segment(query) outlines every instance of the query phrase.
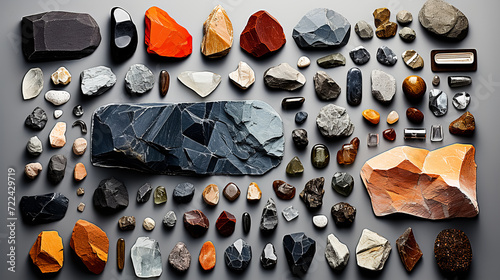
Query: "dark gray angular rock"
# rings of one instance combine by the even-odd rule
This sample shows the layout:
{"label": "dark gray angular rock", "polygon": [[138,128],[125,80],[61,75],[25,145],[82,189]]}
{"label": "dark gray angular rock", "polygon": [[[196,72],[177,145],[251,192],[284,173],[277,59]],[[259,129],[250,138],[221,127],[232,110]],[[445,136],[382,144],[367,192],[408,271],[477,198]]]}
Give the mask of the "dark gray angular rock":
{"label": "dark gray angular rock", "polygon": [[362,20],[360,21],[358,21],[355,25],[355,31],[358,36],[362,39],[369,39],[373,38],[373,34],[374,34],[372,26],[367,23],[366,21]]}
{"label": "dark gray angular rock", "polygon": [[419,16],[418,16],[420,24],[428,31],[440,38],[451,40],[461,40],[467,37],[469,25],[467,17],[462,12],[452,5],[442,0],[427,0],[424,4],[419,12]]}
{"label": "dark gray angular rock", "polygon": [[107,105],[96,110],[93,115],[91,160],[95,166],[128,168],[150,173],[178,175],[210,175],[217,174],[222,175],[263,174],[280,164],[283,155],[284,147],[283,124],[280,117],[271,106],[261,101],[217,101],[219,102],[138,105],[120,104]]}
{"label": "dark gray angular rock", "polygon": [[313,78],[315,91],[318,98],[323,101],[327,101],[335,99],[339,96],[341,92],[341,88],[326,72],[322,71],[317,71]]}
{"label": "dark gray angular rock", "polygon": [[346,137],[351,135],[354,131],[354,125],[351,120],[345,108],[332,104],[328,104],[320,109],[320,111],[316,119],[316,123],[322,135],[327,138]]}
{"label": "dark gray angular rock", "polygon": [[176,270],[180,272],[184,272],[188,270],[190,266],[191,260],[191,255],[188,250],[186,245],[182,242],[178,242],[174,247],[170,253],[168,257],[168,261],[171,266]]}
{"label": "dark gray angular rock", "polygon": [[36,107],[32,112],[30,115],[28,115],[25,121],[25,125],[30,128],[34,130],[42,130],[45,126],[48,120],[46,112],[41,108],[40,107]]}
{"label": "dark gray angular rock", "polygon": [[275,248],[272,243],[267,243],[263,249],[262,254],[261,252],[260,260],[262,267],[266,269],[270,269],[275,267],[277,263],[278,257],[277,257]]}
{"label": "dark gray angular rock", "polygon": [[307,132],[305,129],[296,129],[292,131],[292,138],[293,142],[297,148],[302,149],[303,149],[309,144]]}
{"label": "dark gray angular rock", "polygon": [[349,54],[354,63],[358,65],[362,65],[367,63],[370,59],[370,55],[367,49],[362,46],[358,46],[350,51]]}
{"label": "dark gray angular rock", "polygon": [[321,207],[323,202],[323,198],[325,190],[323,188],[325,179],[322,177],[318,177],[320,178],[315,178],[308,181],[300,194],[300,197],[309,209],[316,209]]}
{"label": "dark gray angular rock", "polygon": [[432,89],[429,93],[429,108],[434,115],[437,116],[442,116],[446,114],[448,110],[448,98],[446,93],[441,90],[437,89]]}
{"label": "dark gray angular rock", "polygon": [[340,202],[332,206],[331,210],[331,214],[336,225],[342,227],[351,226],[354,221],[356,214],[356,208],[355,208],[349,204],[344,202]]}
{"label": "dark gray angular rock", "polygon": [[397,63],[397,56],[389,47],[385,46],[382,46],[378,48],[377,53],[377,58],[378,62],[384,65],[391,66]]}
{"label": "dark gray angular rock", "polygon": [[252,253],[251,246],[242,239],[238,239],[224,251],[224,258],[225,262],[229,269],[236,271],[244,271],[249,265],[252,258]]}
{"label": "dark gray angular rock", "polygon": [[174,211],[171,210],[167,212],[163,218],[162,222],[165,227],[170,228],[174,227],[176,225],[177,219],[176,215]]}
{"label": "dark gray angular rock", "polygon": [[307,119],[308,117],[308,113],[303,111],[302,111],[295,113],[295,123],[299,124],[303,124]]}
{"label": "dark gray angular rock", "polygon": [[348,104],[352,106],[356,106],[360,104],[362,99],[362,73],[360,69],[356,67],[353,67],[348,71],[347,76],[346,92],[347,100]]}
{"label": "dark gray angular rock", "polygon": [[48,177],[49,181],[55,184],[56,184],[62,181],[64,177],[67,163],[67,158],[63,155],[58,154],[51,157],[49,161],[48,168]]}
{"label": "dark gray angular rock", "polygon": [[22,48],[25,58],[29,61],[77,59],[91,54],[99,46],[101,39],[100,30],[98,24],[89,14],[58,11],[52,11],[23,17],[21,23]]}
{"label": "dark gray angular rock", "polygon": [[303,232],[288,234],[283,237],[283,245],[287,262],[293,275],[304,276],[307,272],[311,264],[315,254],[316,250],[316,243],[314,239],[307,237]]}
{"label": "dark gray angular rock", "polygon": [[145,183],[139,188],[137,192],[136,201],[139,203],[143,203],[147,202],[150,199],[152,191],[153,188],[152,188],[151,184],[147,183]]}
{"label": "dark gray angular rock", "polygon": [[349,196],[353,189],[354,185],[354,181],[353,177],[349,174],[345,172],[337,172],[333,175],[331,185],[332,185],[332,189],[338,193],[344,196]]}
{"label": "dark gray angular rock", "polygon": [[195,192],[195,188],[194,185],[188,182],[184,182],[186,183],[181,183],[176,186],[173,191],[173,199],[178,202],[183,203],[187,203],[191,201],[193,197]]}
{"label": "dark gray angular rock", "polygon": [[306,82],[305,76],[295,69],[291,67],[288,63],[282,63],[277,66],[272,67],[266,70],[264,74],[264,81],[265,85],[271,88],[280,89],[291,91],[295,90],[302,87]]}
{"label": "dark gray angular rock", "polygon": [[124,184],[118,180],[114,178],[108,178],[110,179],[105,179],[100,182],[93,195],[93,202],[95,207],[100,211],[107,213],[113,213],[118,211],[127,207],[129,203],[128,191]]}
{"label": "dark gray angular rock", "polygon": [[67,197],[60,193],[49,193],[47,194],[31,196],[23,196],[19,203],[19,208],[24,221],[29,224],[38,224],[51,222],[60,220],[64,217],[67,210],[69,201]]}
{"label": "dark gray angular rock", "polygon": [[395,78],[391,75],[387,73],[376,69],[371,72],[371,91],[374,98],[379,101],[386,104],[391,102],[396,93],[396,82]]}
{"label": "dark gray angular rock", "polygon": [[117,80],[116,76],[111,69],[105,66],[98,66],[91,68],[87,69],[81,72],[80,76],[81,82],[81,90],[84,95],[89,96],[94,96],[101,95],[115,85]]}
{"label": "dark gray angular rock", "polygon": [[332,10],[324,8],[317,8],[308,12],[293,29],[292,37],[300,48],[315,48],[336,47],[340,47],[347,44],[350,36],[350,30],[351,26],[347,19],[340,14]]}
{"label": "dark gray angular rock", "polygon": [[335,53],[333,54],[327,55],[316,60],[319,67],[326,68],[331,68],[341,66],[345,66],[346,62],[346,60],[344,56],[340,53]]}
{"label": "dark gray angular rock", "polygon": [[133,64],[129,69],[126,74],[125,79],[125,86],[127,90],[130,94],[138,95],[142,95],[149,91],[153,88],[155,81],[154,75],[151,70],[142,64]]}
{"label": "dark gray angular rock", "polygon": [[452,102],[454,107],[459,110],[465,110],[468,106],[470,102],[471,98],[470,94],[466,92],[459,92],[454,95],[453,98]]}
{"label": "dark gray angular rock", "polygon": [[276,228],[278,225],[278,217],[276,204],[272,198],[269,198],[263,210],[260,223],[260,230],[265,233],[273,232]]}
{"label": "dark gray angular rock", "polygon": [[34,156],[38,156],[39,155],[43,152],[43,148],[42,143],[38,137],[36,136],[32,136],[34,137],[31,137],[26,146],[28,153]]}

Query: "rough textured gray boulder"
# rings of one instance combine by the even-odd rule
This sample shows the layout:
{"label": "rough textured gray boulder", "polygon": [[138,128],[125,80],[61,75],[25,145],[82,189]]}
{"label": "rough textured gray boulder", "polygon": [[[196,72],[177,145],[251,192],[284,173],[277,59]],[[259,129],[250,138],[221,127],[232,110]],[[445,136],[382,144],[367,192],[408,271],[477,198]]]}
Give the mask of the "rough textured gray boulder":
{"label": "rough textured gray boulder", "polygon": [[142,64],[133,64],[129,69],[126,75],[125,80],[126,84],[126,88],[129,93],[137,95],[141,95],[147,92],[153,88],[155,80],[153,74],[149,68]]}
{"label": "rough textured gray boulder", "polygon": [[374,98],[383,103],[387,103],[391,102],[396,92],[396,82],[395,78],[391,75],[380,70],[374,69],[371,74],[371,84],[372,94]]}
{"label": "rough textured gray boulder", "polygon": [[91,68],[85,70],[80,74],[81,82],[81,90],[84,95],[90,96],[97,95],[101,95],[115,85],[116,81],[116,75],[112,72],[110,68],[103,66],[99,66]]}
{"label": "rough textured gray boulder", "polygon": [[326,72],[322,71],[317,71],[313,78],[315,90],[316,94],[320,100],[325,101],[335,99],[339,96],[341,92],[341,88]]}
{"label": "rough textured gray boulder", "polygon": [[333,104],[329,104],[321,108],[316,120],[316,123],[322,135],[328,138],[341,137],[351,136],[354,131],[354,125],[351,120],[345,108]]}
{"label": "rough textured gray boulder", "polygon": [[467,17],[462,12],[452,5],[442,0],[428,0],[423,6],[419,12],[419,22],[425,29],[439,37],[452,40],[462,40],[467,36],[469,24]]}

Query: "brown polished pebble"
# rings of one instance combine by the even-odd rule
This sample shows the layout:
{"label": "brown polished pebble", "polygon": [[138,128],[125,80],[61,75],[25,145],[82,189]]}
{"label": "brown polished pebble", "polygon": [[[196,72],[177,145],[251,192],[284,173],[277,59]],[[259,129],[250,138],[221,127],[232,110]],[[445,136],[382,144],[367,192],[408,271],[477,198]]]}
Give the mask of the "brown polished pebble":
{"label": "brown polished pebble", "polygon": [[436,238],[434,245],[434,253],[438,267],[446,274],[454,275],[464,273],[469,270],[472,260],[472,250],[470,242],[467,236],[463,231],[456,229],[446,229],[441,231]]}
{"label": "brown polished pebble", "polygon": [[170,78],[169,74],[166,70],[162,70],[160,73],[160,78],[159,76],[160,84],[160,92],[161,96],[166,96],[166,95],[168,92],[169,88]]}
{"label": "brown polished pebble", "polygon": [[457,119],[450,123],[449,128],[449,132],[452,134],[456,135],[469,136],[473,134],[475,130],[475,119],[474,117],[470,112],[466,112],[461,116]]}
{"label": "brown polished pebble", "polygon": [[227,184],[223,190],[223,193],[224,197],[230,201],[233,201],[237,199],[240,195],[240,190],[236,184],[232,182],[231,182]]}
{"label": "brown polished pebble", "polygon": [[404,93],[407,98],[413,101],[417,101],[422,99],[426,91],[426,84],[424,80],[419,76],[413,75],[406,77],[403,82],[402,87]]}
{"label": "brown polished pebble", "polygon": [[337,160],[338,164],[345,165],[351,164],[354,163],[358,150],[360,144],[360,140],[356,137],[354,138],[353,138],[349,144],[344,144],[337,154]]}
{"label": "brown polished pebble", "polygon": [[294,198],[296,192],[296,188],[293,186],[281,180],[275,180],[273,183],[273,188],[278,198],[286,200],[289,200]]}
{"label": "brown polished pebble", "polygon": [[119,270],[123,270],[125,262],[125,241],[123,238],[119,238],[117,241],[117,265]]}
{"label": "brown polished pebble", "polygon": [[257,201],[261,199],[262,195],[262,193],[257,183],[253,182],[249,185],[247,192],[247,200],[250,201]]}
{"label": "brown polished pebble", "polygon": [[406,115],[409,121],[415,124],[419,124],[423,122],[424,118],[424,114],[418,109],[413,107],[411,107],[406,110]]}
{"label": "brown polished pebble", "polygon": [[383,131],[383,136],[386,140],[390,141],[394,141],[396,138],[396,133],[394,129],[392,128],[390,128]]}
{"label": "brown polished pebble", "polygon": [[202,194],[203,200],[209,205],[213,206],[218,204],[220,195],[219,192],[218,186],[214,184],[209,184],[204,190]]}
{"label": "brown polished pebble", "polygon": [[395,36],[397,29],[398,25],[394,22],[390,22],[390,10],[386,8],[377,8],[373,13],[375,24],[376,29],[375,33],[378,38],[389,38]]}

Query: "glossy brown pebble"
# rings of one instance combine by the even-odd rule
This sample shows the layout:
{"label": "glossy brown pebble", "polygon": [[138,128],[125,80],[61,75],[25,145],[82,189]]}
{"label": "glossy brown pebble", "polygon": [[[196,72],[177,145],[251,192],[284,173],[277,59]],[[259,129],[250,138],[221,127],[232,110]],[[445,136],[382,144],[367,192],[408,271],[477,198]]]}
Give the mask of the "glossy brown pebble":
{"label": "glossy brown pebble", "polygon": [[119,238],[117,241],[117,265],[119,270],[123,270],[125,262],[125,241],[123,238]]}
{"label": "glossy brown pebble", "polygon": [[411,100],[421,100],[424,95],[426,91],[426,83],[420,76],[412,75],[404,79],[402,86],[403,91],[406,97]]}
{"label": "glossy brown pebble", "polygon": [[413,107],[411,107],[406,110],[406,115],[409,121],[415,124],[419,124],[423,122],[424,118],[424,114],[418,109]]}
{"label": "glossy brown pebble", "polygon": [[275,192],[278,198],[285,200],[289,200],[294,198],[296,192],[296,188],[293,186],[281,180],[275,180],[273,183],[273,189]]}
{"label": "glossy brown pebble", "polygon": [[387,129],[383,131],[383,134],[382,132],[384,138],[389,141],[394,141],[396,138],[396,133],[394,129],[392,128],[388,129]]}
{"label": "glossy brown pebble", "polygon": [[216,263],[216,252],[215,247],[211,241],[206,241],[202,246],[199,256],[199,262],[203,270],[208,271],[206,270],[210,270],[214,268]]}
{"label": "glossy brown pebble", "polygon": [[454,275],[464,273],[469,270],[472,260],[472,250],[470,242],[467,236],[463,231],[456,229],[446,229],[441,231],[436,238],[434,245],[434,253],[438,267],[446,274]]}
{"label": "glossy brown pebble", "polygon": [[452,134],[456,135],[469,136],[473,134],[475,130],[475,119],[474,117],[470,112],[466,112],[461,116],[457,119],[450,123],[449,128],[449,132]]}
{"label": "glossy brown pebble", "polygon": [[367,109],[362,112],[363,117],[368,121],[373,124],[378,124],[380,120],[380,114],[376,111],[372,109]]}
{"label": "glossy brown pebble", "polygon": [[240,195],[240,190],[236,184],[232,182],[231,182],[227,184],[223,190],[223,193],[224,197],[230,201],[233,201],[237,199]]}
{"label": "glossy brown pebble", "polygon": [[233,233],[235,229],[236,219],[234,215],[226,211],[223,211],[218,218],[216,222],[216,228],[219,233],[223,236],[229,236]]}
{"label": "glossy brown pebble", "polygon": [[159,76],[160,84],[160,92],[161,96],[166,96],[166,95],[168,92],[169,88],[170,78],[169,74],[166,70],[162,70],[160,73],[160,78]]}

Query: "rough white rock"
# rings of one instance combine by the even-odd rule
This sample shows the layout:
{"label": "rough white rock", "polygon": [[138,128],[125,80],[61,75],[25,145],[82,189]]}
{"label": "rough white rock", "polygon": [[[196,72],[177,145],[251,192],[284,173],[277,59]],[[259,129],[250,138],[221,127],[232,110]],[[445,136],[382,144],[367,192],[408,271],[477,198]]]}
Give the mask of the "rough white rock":
{"label": "rough white rock", "polygon": [[70,99],[71,96],[70,96],[69,92],[60,90],[48,90],[45,95],[45,99],[54,105],[58,106],[67,103]]}
{"label": "rough white rock", "polygon": [[391,102],[393,98],[396,93],[396,82],[395,78],[391,75],[380,70],[375,69],[371,73],[371,86],[372,94],[374,98],[383,103],[387,103]]}
{"label": "rough white rock", "polygon": [[75,155],[82,155],[85,153],[87,146],[87,142],[85,138],[77,138],[73,143],[72,149]]}
{"label": "rough white rock", "polygon": [[206,71],[199,72],[191,71],[185,71],[180,73],[178,77],[179,81],[189,88],[195,92],[201,97],[206,97],[215,90],[221,81],[221,76],[215,73],[210,72]]}
{"label": "rough white rock", "polygon": [[69,71],[64,67],[59,67],[53,74],[52,72],[51,78],[52,82],[56,85],[63,84],[61,85],[66,85],[70,83],[72,77]]}
{"label": "rough white rock", "polygon": [[337,237],[333,234],[329,234],[327,237],[327,244],[325,252],[325,257],[330,267],[335,270],[341,270],[345,268],[348,262],[350,254],[347,246],[339,241]]}
{"label": "rough white rock", "polygon": [[155,227],[155,222],[152,218],[148,217],[144,219],[143,224],[143,228],[148,231],[152,231]]}
{"label": "rough white rock", "polygon": [[40,155],[43,152],[43,148],[41,140],[36,136],[32,136],[34,137],[31,137],[26,146],[27,150],[31,155],[36,156]]}
{"label": "rough white rock", "polygon": [[287,63],[282,63],[266,70],[264,74],[264,81],[267,86],[271,88],[281,89],[291,91],[295,90],[302,87],[306,82],[305,76],[298,71],[292,67]]}
{"label": "rough white rock", "polygon": [[43,73],[41,69],[39,68],[33,68],[29,70],[28,70],[23,79],[22,85],[22,89],[23,99],[26,100],[34,98],[38,96],[42,90],[43,88],[44,83],[43,78]]}
{"label": "rough white rock", "polygon": [[63,114],[63,110],[55,110],[53,114],[55,119],[56,119],[60,118]]}
{"label": "rough white rock", "polygon": [[404,25],[404,24],[408,24],[412,22],[413,20],[413,18],[412,13],[406,10],[401,10],[396,14],[396,18],[397,22]]}
{"label": "rough white rock", "polygon": [[322,135],[328,138],[341,137],[346,137],[351,135],[354,131],[355,127],[350,118],[345,108],[332,104],[328,104],[320,109],[320,111],[316,119],[316,123]]}
{"label": "rough white rock", "polygon": [[316,215],[314,216],[313,217],[313,222],[314,226],[318,227],[319,228],[323,228],[327,226],[328,222],[328,218],[324,215]]}
{"label": "rough white rock", "polygon": [[240,88],[243,89],[248,89],[255,81],[255,74],[253,70],[246,62],[240,61],[237,69],[229,74],[229,77],[232,82]]}
{"label": "rough white rock", "polygon": [[301,56],[298,60],[297,65],[299,68],[303,68],[308,67],[311,63],[310,59],[306,56]]}
{"label": "rough white rock", "polygon": [[368,229],[364,229],[361,236],[356,248],[356,257],[358,266],[369,270],[378,271],[383,269],[386,261],[388,258],[392,249],[390,243],[387,239],[372,231]]}

